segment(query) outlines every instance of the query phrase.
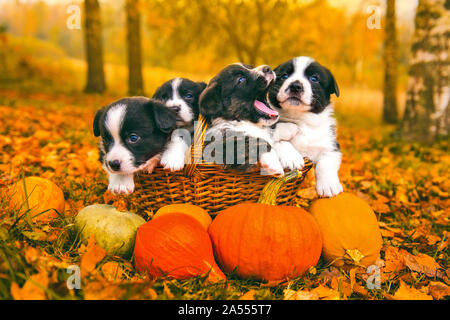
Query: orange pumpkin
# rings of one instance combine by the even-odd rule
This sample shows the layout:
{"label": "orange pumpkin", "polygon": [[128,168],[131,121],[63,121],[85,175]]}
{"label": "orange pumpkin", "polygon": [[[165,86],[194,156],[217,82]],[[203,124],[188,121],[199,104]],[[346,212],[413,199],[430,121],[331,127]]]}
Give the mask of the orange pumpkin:
{"label": "orange pumpkin", "polygon": [[40,177],[26,177],[25,179],[19,181],[9,189],[9,193],[11,196],[10,206],[15,209],[21,214],[25,214],[35,220],[40,221],[47,221],[58,216],[58,213],[64,213],[65,201],[63,192],[58,186],[51,181]]}
{"label": "orange pumpkin", "polygon": [[209,272],[209,280],[213,282],[219,280],[226,280],[225,276],[219,268],[214,260],[211,241],[207,233],[199,222],[186,214],[178,213],[163,215],[156,219],[150,221],[138,228],[134,251],[136,269],[140,272],[147,272],[151,278],[157,278],[165,275],[177,279],[185,279]]}
{"label": "orange pumpkin", "polygon": [[279,280],[299,276],[317,263],[320,257],[322,246],[321,234],[313,217],[307,212],[300,208],[284,206],[277,207],[260,203],[245,203],[228,208],[217,215],[209,229],[210,236],[213,242],[215,255],[219,264],[225,272],[231,272],[236,268],[236,275],[245,278],[251,277],[263,280]]}
{"label": "orange pumpkin", "polygon": [[311,214],[315,217],[321,229],[323,237],[323,256],[328,262],[332,262],[335,266],[352,265],[358,265],[367,266],[374,264],[379,255],[382,244],[382,238],[377,219],[375,214],[366,201],[350,193],[342,193],[335,197],[319,199],[313,202],[310,209]]}
{"label": "orange pumpkin", "polygon": [[[320,257],[322,248],[322,240],[319,228],[313,217],[306,211],[298,207],[282,206],[274,206],[275,200],[270,194],[277,194],[272,190],[265,190],[258,203],[243,203],[228,208],[218,214],[210,226],[209,231],[213,244],[216,259],[223,271],[228,272],[235,270],[236,274],[244,279],[249,277],[262,280],[280,280],[299,276],[317,263]],[[278,188],[282,185],[284,180],[282,179]]]}
{"label": "orange pumpkin", "polygon": [[212,221],[210,216],[207,211],[200,207],[187,203],[182,204],[172,204],[161,207],[156,213],[153,217],[153,219],[157,218],[166,214],[173,213],[183,213],[189,215],[195,219],[203,226],[205,230],[207,230]]}

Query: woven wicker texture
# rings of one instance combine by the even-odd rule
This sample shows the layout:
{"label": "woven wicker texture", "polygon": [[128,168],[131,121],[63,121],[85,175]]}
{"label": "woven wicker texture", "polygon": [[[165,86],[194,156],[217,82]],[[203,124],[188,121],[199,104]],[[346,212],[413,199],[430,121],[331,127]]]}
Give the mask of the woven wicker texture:
{"label": "woven wicker texture", "polygon": [[[271,176],[262,175],[260,170],[256,169],[251,172],[244,173],[231,170],[223,170],[220,165],[203,163],[200,158],[202,148],[195,147],[190,150],[191,163],[186,165],[184,170],[176,172],[170,172],[158,166],[151,174],[140,174],[135,177],[136,188],[131,200],[141,212],[152,213],[156,211],[162,206],[174,203],[190,203],[206,209],[212,215],[219,211],[242,202],[256,202],[266,184],[275,178]],[[304,169],[297,171],[296,178],[285,183],[277,194],[277,205],[295,205],[295,197],[305,176],[312,166],[311,162],[306,159]],[[200,117],[198,125],[194,135],[194,146],[203,146],[203,140],[206,129],[206,122]]]}
{"label": "woven wicker texture", "polygon": [[[259,170],[251,173],[240,173],[229,171],[222,171],[220,166],[199,164],[196,168],[202,173],[202,178],[192,177],[187,177],[183,171],[175,172],[169,172],[158,167],[152,174],[139,175],[135,178],[136,188],[132,196],[139,210],[146,212],[154,212],[164,205],[175,203],[191,203],[206,209],[209,213],[213,214],[230,206],[243,202],[256,202],[266,184],[274,179],[273,177],[260,175]],[[307,162],[305,166],[298,174],[297,178],[288,182],[281,188],[277,198],[277,205],[295,205],[294,199],[307,171],[311,168],[311,163]]]}

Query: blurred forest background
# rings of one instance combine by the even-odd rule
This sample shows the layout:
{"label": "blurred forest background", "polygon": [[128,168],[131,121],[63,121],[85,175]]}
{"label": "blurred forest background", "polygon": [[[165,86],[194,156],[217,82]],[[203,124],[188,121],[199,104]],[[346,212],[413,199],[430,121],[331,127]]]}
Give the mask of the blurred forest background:
{"label": "blurred forest background", "polygon": [[[422,0],[422,13],[415,16],[418,0],[354,0],[350,1],[326,0],[200,0],[193,1],[175,0],[88,0],[84,1],[52,0],[0,0],[0,86],[7,88],[19,87],[23,90],[33,90],[57,92],[70,92],[107,93],[117,96],[128,94],[151,94],[163,82],[175,76],[182,76],[206,81],[227,64],[240,61],[255,65],[264,63],[275,67],[280,63],[295,56],[310,55],[332,70],[341,86],[342,98],[338,100],[336,107],[394,124],[401,119],[407,99],[408,80],[414,45],[424,46],[415,26],[424,17],[421,27],[425,29],[427,39],[435,21],[439,27],[443,20],[447,27],[439,33],[445,38],[439,50],[448,52],[448,0]],[[424,131],[430,131],[433,115],[444,104],[446,117],[432,135],[434,140],[437,132],[448,133],[448,109],[448,55],[439,63],[447,68],[439,74],[438,84],[432,90],[441,92],[432,105],[423,107],[426,119],[422,121],[416,117],[408,122],[426,122]],[[447,12],[441,20],[433,13],[445,7]],[[407,117],[421,112],[407,112]],[[430,48],[436,45],[427,43]]]}
{"label": "blurred forest background", "polygon": [[[177,0],[142,0],[140,4],[143,73],[145,94],[151,94],[160,83],[174,76],[181,75],[197,79],[207,80],[228,63],[241,61],[252,64],[266,63],[274,67],[284,61],[298,55],[310,55],[329,67],[335,74],[341,86],[350,87],[353,91],[341,90],[356,95],[355,100],[360,100],[357,89],[374,104],[374,109],[379,111],[382,101],[379,92],[383,86],[383,64],[384,16],[385,6],[384,1],[313,1],[271,0],[267,1],[213,0],[181,1]],[[3,41],[0,48],[1,86],[14,86],[19,82],[22,87],[32,86],[41,88],[44,82],[51,91],[82,91],[85,84],[85,55],[83,14],[84,6],[83,1],[36,1],[2,0],[0,4],[0,22]],[[127,95],[127,23],[125,0],[100,1],[101,31],[107,90],[116,95]],[[414,27],[414,12],[418,1],[398,0],[397,32],[398,36],[398,78],[400,94],[406,89],[408,60]],[[69,29],[66,24],[73,13],[67,12],[69,5],[78,5],[82,13],[81,29]],[[381,26],[368,29],[368,18],[381,20]],[[398,100],[401,107],[404,103],[404,98]]]}

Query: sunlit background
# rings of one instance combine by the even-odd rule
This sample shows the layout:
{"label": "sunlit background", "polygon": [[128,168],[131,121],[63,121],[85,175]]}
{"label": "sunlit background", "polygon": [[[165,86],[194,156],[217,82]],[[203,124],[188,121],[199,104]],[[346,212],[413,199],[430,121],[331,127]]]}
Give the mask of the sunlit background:
{"label": "sunlit background", "polygon": [[[337,109],[345,107],[365,111],[371,107],[375,117],[379,115],[382,103],[381,89],[383,82],[384,1],[353,0],[349,1],[327,0],[305,1],[265,1],[262,10],[258,11],[257,1],[215,0],[184,1],[176,0],[148,0],[141,3],[144,88],[146,95],[151,95],[157,86],[164,81],[176,76],[183,76],[206,81],[225,65],[237,61],[255,64],[268,64],[274,67],[293,56],[308,55],[329,67],[335,75],[342,90],[342,98],[337,101]],[[23,89],[39,85],[43,90],[60,91],[82,91],[85,80],[85,50],[83,40],[83,22],[80,29],[67,28],[68,7],[74,4],[83,9],[82,1],[49,0],[45,1],[1,0],[0,5],[0,30],[8,35],[8,41],[3,43],[0,50],[2,71],[0,76],[1,86],[16,86],[18,81]],[[124,0],[100,1],[102,22],[102,32],[107,91],[114,95],[125,95],[127,91],[127,57]],[[414,17],[417,1],[397,0],[397,25],[399,54],[399,108],[403,109],[406,83],[409,49],[414,27]],[[368,28],[368,20],[380,13],[381,28]]]}

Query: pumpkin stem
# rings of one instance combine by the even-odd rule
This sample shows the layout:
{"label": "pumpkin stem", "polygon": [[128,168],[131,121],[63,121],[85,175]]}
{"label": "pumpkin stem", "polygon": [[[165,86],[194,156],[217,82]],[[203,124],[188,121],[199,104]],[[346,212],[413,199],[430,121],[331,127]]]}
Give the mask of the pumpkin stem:
{"label": "pumpkin stem", "polygon": [[365,257],[358,249],[347,249],[343,258],[351,260],[351,262],[357,265],[359,265],[361,260]]}
{"label": "pumpkin stem", "polygon": [[260,196],[258,200],[258,203],[273,205],[277,205],[277,199],[278,193],[282,186],[289,181],[302,176],[303,172],[299,170],[293,170],[286,174],[282,177],[278,178],[272,180],[267,183],[262,191]]}

